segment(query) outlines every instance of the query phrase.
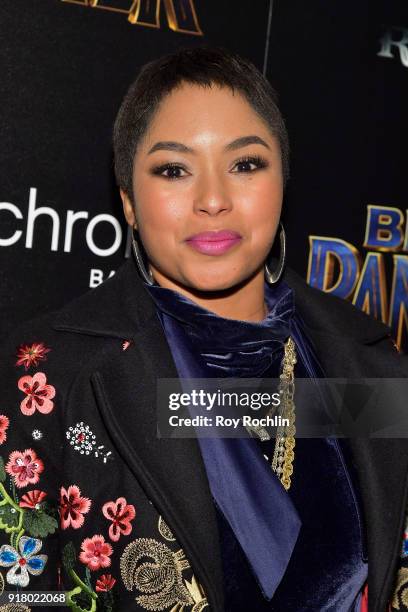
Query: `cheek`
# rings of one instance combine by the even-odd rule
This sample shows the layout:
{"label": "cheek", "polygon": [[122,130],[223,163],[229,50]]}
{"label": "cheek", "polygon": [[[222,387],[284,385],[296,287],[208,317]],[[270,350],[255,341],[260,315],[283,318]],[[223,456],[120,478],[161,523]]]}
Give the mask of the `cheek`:
{"label": "cheek", "polygon": [[258,239],[264,236],[268,239],[276,226],[280,217],[282,206],[282,188],[280,183],[265,179],[266,180],[249,181],[241,191],[236,193],[236,200],[239,204],[247,225]]}
{"label": "cheek", "polygon": [[139,188],[135,194],[137,205],[137,215],[142,229],[145,233],[154,231],[156,235],[163,234],[161,235],[170,234],[169,230],[175,230],[181,223],[188,209],[187,204],[187,198],[183,198],[183,194],[178,193],[175,196],[175,190],[170,188],[165,183],[146,181],[139,184]]}
{"label": "cheek", "polygon": [[275,174],[267,173],[263,174],[259,174],[249,177],[237,182],[234,188],[234,200],[244,202],[260,210],[276,208],[280,208],[283,195],[282,181],[279,176],[275,176]]}

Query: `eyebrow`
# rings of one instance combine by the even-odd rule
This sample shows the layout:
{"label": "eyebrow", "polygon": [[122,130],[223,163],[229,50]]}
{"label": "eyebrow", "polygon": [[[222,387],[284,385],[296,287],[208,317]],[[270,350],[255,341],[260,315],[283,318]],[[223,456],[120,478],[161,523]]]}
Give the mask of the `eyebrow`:
{"label": "eyebrow", "polygon": [[[156,151],[163,150],[174,151],[182,153],[189,153],[193,154],[197,152],[190,147],[178,142],[172,141],[160,141],[155,143],[148,152],[149,155]],[[237,138],[225,146],[225,151],[231,151],[253,144],[259,144],[264,146],[269,149],[270,149],[269,145],[260,137],[255,135],[250,135]]]}

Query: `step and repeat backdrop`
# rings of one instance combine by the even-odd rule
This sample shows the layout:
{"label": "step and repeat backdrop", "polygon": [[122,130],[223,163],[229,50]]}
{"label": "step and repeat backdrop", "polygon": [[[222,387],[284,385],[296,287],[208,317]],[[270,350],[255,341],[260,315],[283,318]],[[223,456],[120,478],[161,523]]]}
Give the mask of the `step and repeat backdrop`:
{"label": "step and repeat backdrop", "polygon": [[339,296],[390,325],[396,343],[403,351],[408,351],[408,201],[406,149],[408,120],[408,7],[403,0],[378,2],[339,0],[259,0],[255,2],[215,0],[2,0],[0,7],[1,60],[0,221],[0,336],[6,334],[19,322],[57,308],[109,278],[131,253],[129,235],[112,173],[111,127],[122,97],[143,63],[178,48],[206,44],[222,45],[249,58],[263,71],[277,90],[291,139],[291,177],[285,197],[283,218],[288,240],[288,263],[314,287]]}

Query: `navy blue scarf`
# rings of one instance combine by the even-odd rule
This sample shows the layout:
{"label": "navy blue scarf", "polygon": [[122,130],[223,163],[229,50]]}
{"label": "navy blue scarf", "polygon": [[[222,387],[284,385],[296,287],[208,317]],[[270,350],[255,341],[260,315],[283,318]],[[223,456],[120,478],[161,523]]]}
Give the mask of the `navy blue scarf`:
{"label": "navy blue scarf", "polygon": [[272,293],[265,283],[265,297],[269,311],[266,318],[260,322],[250,322],[224,318],[200,306],[176,291],[155,285],[147,286],[150,293],[160,310],[181,323],[194,348],[194,352],[198,352],[209,369],[210,377],[258,377],[269,367],[282,348],[283,342],[290,336],[290,326],[294,311],[293,291],[285,284],[281,282]]}
{"label": "navy blue scarf", "polygon": [[[304,557],[304,548],[316,534],[306,526],[303,540],[302,519],[293,500],[308,508],[303,502],[304,487],[298,478],[297,490],[287,493],[265,459],[259,442],[252,438],[198,438],[223,537],[224,554],[237,538],[251,571],[245,576],[245,567],[236,563],[236,554],[224,564],[229,584],[244,583],[252,599],[244,604],[245,596],[237,586],[235,603],[233,586],[229,592],[231,609],[247,609],[254,604],[251,580],[256,581],[268,610],[279,609],[273,605],[279,598],[285,606],[288,600],[287,588],[282,588],[288,581],[287,569],[294,565],[296,574],[300,572],[296,564],[310,564],[316,551],[310,551],[309,558]],[[259,323],[223,318],[197,304],[176,291],[155,285],[145,285],[156,304],[158,313],[171,348],[180,378],[279,376],[284,341],[291,335],[295,342],[298,355],[297,376],[311,377],[324,376],[323,370],[305,336],[300,317],[295,315],[293,290],[285,283],[281,282],[272,288],[265,283],[265,298],[268,308],[268,316]],[[354,525],[349,538],[351,544],[345,554],[353,557],[350,561],[346,558],[346,570],[331,579],[333,585],[319,589],[317,585],[309,587],[319,593],[319,601],[326,601],[328,608],[318,607],[312,609],[335,609],[340,612],[358,609],[359,593],[367,574],[367,568],[361,557],[361,536],[359,526]],[[312,449],[312,443],[316,443],[316,457],[326,465],[331,464],[348,497],[341,500],[355,523],[359,518],[348,475],[336,442],[323,440],[300,440],[300,449]],[[299,600],[299,607],[292,610],[302,610],[302,601],[310,599],[310,593],[299,594],[295,588],[292,595]],[[333,528],[340,524],[350,531],[350,526],[340,513],[333,522]],[[323,560],[315,560],[324,575],[325,567],[319,565]],[[319,466],[314,465],[315,475],[319,479]],[[338,542],[347,535],[338,533]],[[310,521],[309,513],[304,509],[304,515]],[[300,532],[300,544],[296,547]]]}

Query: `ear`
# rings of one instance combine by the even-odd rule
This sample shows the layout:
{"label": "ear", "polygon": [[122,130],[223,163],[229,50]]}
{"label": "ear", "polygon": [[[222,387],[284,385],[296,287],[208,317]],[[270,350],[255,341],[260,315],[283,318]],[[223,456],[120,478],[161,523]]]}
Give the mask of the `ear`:
{"label": "ear", "polygon": [[135,214],[133,204],[128,195],[124,190],[120,188],[120,196],[122,200],[124,214],[127,222],[133,229],[137,227]]}

